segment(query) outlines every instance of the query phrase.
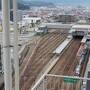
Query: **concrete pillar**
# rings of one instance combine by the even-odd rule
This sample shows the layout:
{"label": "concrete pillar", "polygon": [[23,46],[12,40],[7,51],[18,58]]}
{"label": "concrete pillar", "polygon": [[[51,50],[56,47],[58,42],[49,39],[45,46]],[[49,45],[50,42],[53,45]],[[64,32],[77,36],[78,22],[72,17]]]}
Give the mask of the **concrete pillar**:
{"label": "concrete pillar", "polygon": [[14,25],[14,60],[15,74],[15,90],[19,90],[19,62],[18,49],[18,34],[17,21],[18,21],[17,18],[17,0],[13,0],[13,11]]}
{"label": "concrete pillar", "polygon": [[9,6],[10,8],[9,4],[9,0],[2,0],[2,19],[3,33],[3,56],[4,66],[3,64],[4,68],[4,78],[5,90],[12,90],[12,74],[11,65],[10,52],[10,44],[9,31],[9,19],[10,21],[9,14],[9,8],[10,10]]}

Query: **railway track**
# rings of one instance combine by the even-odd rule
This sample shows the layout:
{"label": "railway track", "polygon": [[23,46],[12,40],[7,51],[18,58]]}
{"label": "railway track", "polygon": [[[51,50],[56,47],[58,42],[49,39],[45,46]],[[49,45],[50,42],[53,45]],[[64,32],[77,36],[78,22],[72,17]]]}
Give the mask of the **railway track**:
{"label": "railway track", "polygon": [[[48,40],[53,34],[51,32],[48,36],[48,34],[44,36],[39,40],[37,45],[36,46],[32,55],[35,56],[37,55],[37,52],[40,47],[41,45],[42,47],[42,44]],[[30,49],[29,51],[23,61],[24,61],[20,67],[20,71],[22,72],[22,71],[26,65],[27,60],[29,60],[31,53]]]}
{"label": "railway track", "polygon": [[[66,75],[73,76],[74,74],[74,70],[78,62],[76,58],[76,55],[78,50],[80,46],[80,40],[78,39],[74,39],[71,43],[71,44],[61,56],[59,59],[59,60],[49,73],[49,74],[60,75]],[[51,89],[56,90],[77,90],[73,87],[75,87],[75,85],[65,83],[63,78],[59,79],[60,80],[56,79],[54,82],[53,79],[48,80],[47,84],[48,82],[48,84],[46,88],[46,90],[53,90]]]}
{"label": "railway track", "polygon": [[20,78],[20,89],[23,90],[28,90],[33,86],[31,85],[35,84],[35,80],[40,72],[43,68],[49,61],[53,56],[53,52],[52,54],[53,50],[54,50],[58,47],[57,46],[63,42],[63,39],[64,41],[67,35],[66,34],[56,33],[51,33],[50,35],[48,34],[47,36],[40,40],[40,41],[37,47],[34,51],[33,55],[30,56],[27,61],[26,65],[23,67]]}
{"label": "railway track", "polygon": [[83,77],[85,72],[86,68],[89,58],[90,53],[90,49],[88,49],[86,56],[85,54],[85,59],[83,63],[81,65],[81,70],[80,71],[81,75],[79,76]]}

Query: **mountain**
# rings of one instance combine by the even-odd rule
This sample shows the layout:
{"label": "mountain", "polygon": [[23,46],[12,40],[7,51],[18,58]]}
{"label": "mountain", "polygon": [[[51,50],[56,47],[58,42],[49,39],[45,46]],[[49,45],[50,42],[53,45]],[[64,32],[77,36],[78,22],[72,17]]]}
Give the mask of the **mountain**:
{"label": "mountain", "polygon": [[[22,2],[20,1],[22,0],[18,1],[18,9],[22,10],[29,9],[29,6],[25,4]],[[12,1],[13,0],[10,0],[10,8],[12,9],[13,6]],[[0,1],[0,11],[1,9],[1,0]]]}
{"label": "mountain", "polygon": [[51,2],[41,1],[23,1],[25,5],[28,5],[32,7],[33,6],[38,6],[36,7],[43,6],[53,6],[55,5]]}
{"label": "mountain", "polygon": [[[32,1],[22,0],[18,0],[18,9],[22,10],[29,9],[29,7],[36,6],[38,7],[43,6],[54,6],[54,4],[50,2],[42,1]],[[14,6],[12,4],[12,0],[10,0],[10,6],[12,10],[12,6]],[[1,8],[1,0],[0,1],[0,10]]]}
{"label": "mountain", "polygon": [[23,0],[26,1],[40,1],[51,2],[55,4],[58,3],[62,3],[63,5],[72,6],[76,6],[80,5],[85,6],[90,6],[90,0]]}
{"label": "mountain", "polygon": [[23,10],[29,9],[29,6],[22,3],[18,3],[18,9]]}

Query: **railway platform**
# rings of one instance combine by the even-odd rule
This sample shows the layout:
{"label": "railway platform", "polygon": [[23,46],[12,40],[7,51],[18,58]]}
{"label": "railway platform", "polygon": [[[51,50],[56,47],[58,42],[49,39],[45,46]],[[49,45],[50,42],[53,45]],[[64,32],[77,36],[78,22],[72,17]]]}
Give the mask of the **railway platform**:
{"label": "railway platform", "polygon": [[68,38],[61,44],[59,45],[53,53],[55,53],[60,54],[66,47],[71,41],[72,40],[72,36],[71,38],[68,39]]}

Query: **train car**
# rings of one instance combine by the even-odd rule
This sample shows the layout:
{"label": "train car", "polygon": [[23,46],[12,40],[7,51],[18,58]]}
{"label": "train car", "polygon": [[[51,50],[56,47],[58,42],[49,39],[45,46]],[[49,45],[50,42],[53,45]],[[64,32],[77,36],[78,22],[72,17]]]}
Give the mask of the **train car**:
{"label": "train car", "polygon": [[77,65],[75,71],[75,76],[80,76],[80,71],[81,65]]}
{"label": "train car", "polygon": [[80,65],[84,62],[85,56],[83,54],[80,59],[79,64]]}
{"label": "train car", "polygon": [[81,57],[81,56],[86,54],[87,52],[87,45],[85,44],[81,44],[81,45],[77,53],[77,57]]}
{"label": "train car", "polygon": [[46,33],[48,33],[48,29],[46,25],[41,25],[43,26],[38,27],[37,31],[36,29],[37,34]]}
{"label": "train car", "polygon": [[87,45],[83,44],[82,44],[79,49],[77,53],[77,56],[79,60],[79,64],[76,66],[75,73],[76,76],[80,76],[80,71],[82,67],[83,62],[84,64],[86,53],[87,55],[88,48],[87,50]]}
{"label": "train car", "polygon": [[84,49],[84,44],[81,44],[81,45],[77,53],[77,57],[80,57],[81,56]]}

